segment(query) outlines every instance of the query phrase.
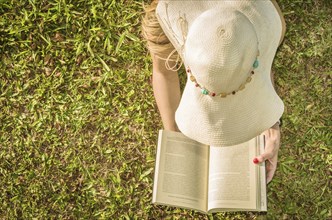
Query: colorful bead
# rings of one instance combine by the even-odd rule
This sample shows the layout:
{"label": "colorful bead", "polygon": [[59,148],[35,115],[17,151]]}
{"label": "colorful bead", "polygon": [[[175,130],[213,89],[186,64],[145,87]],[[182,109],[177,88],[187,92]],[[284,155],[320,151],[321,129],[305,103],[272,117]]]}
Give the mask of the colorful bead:
{"label": "colorful bead", "polygon": [[201,92],[203,93],[201,94],[208,95],[209,94],[208,90],[204,89],[203,88]]}
{"label": "colorful bead", "polygon": [[259,61],[256,59],[253,65],[254,68],[257,68],[259,65]]}
{"label": "colorful bead", "polygon": [[[251,70],[250,72],[250,76],[247,78],[245,82],[241,84],[239,88],[229,93],[222,92],[217,95],[221,97],[222,98],[224,98],[228,96],[229,95],[234,95],[238,92],[245,89],[246,84],[252,81],[252,75],[256,74],[255,73],[254,70]],[[188,72],[191,81],[195,83],[195,86],[201,89],[201,93],[204,95],[209,95],[213,97],[215,97],[217,94],[213,92],[209,92],[209,91],[199,84],[197,83],[196,79],[192,73],[190,67],[188,67],[186,71]],[[254,60],[253,67],[254,69],[258,67],[259,66],[259,62],[256,56],[255,62]],[[257,57],[259,55],[259,51],[258,53]]]}
{"label": "colorful bead", "polygon": [[239,90],[241,90],[245,89],[245,84],[242,84],[239,88]]}
{"label": "colorful bead", "polygon": [[220,93],[220,97],[223,98],[225,98],[227,95],[227,93]]}

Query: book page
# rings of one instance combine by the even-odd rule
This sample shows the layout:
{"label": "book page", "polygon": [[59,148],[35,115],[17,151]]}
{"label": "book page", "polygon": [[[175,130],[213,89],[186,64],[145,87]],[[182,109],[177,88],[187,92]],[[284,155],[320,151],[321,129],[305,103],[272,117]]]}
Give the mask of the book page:
{"label": "book page", "polygon": [[234,209],[239,210],[255,210],[257,207],[257,187],[256,178],[258,169],[252,160],[256,154],[256,149],[257,139],[256,138],[245,143],[238,145],[227,147],[210,147],[210,155],[208,195],[208,210],[221,208],[225,210],[230,210]]}
{"label": "book page", "polygon": [[208,167],[208,154],[209,150],[208,146],[199,143],[192,140],[177,132],[162,131],[159,136],[159,140],[156,164],[153,198],[154,203],[169,205],[199,210],[205,212],[207,209],[207,189]]}

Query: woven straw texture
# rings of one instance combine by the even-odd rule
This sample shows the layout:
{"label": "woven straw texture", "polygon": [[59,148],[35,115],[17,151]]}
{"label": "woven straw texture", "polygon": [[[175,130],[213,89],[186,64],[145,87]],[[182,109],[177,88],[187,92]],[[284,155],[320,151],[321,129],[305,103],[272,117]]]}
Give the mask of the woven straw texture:
{"label": "woven straw texture", "polygon": [[164,31],[182,58],[186,67],[189,66],[198,82],[211,91],[220,92],[230,92],[237,89],[247,78],[258,51],[260,52],[258,59],[260,63],[250,83],[246,84],[245,89],[225,98],[205,96],[201,92],[189,78],[185,87],[180,104],[176,112],[176,122],[182,133],[191,138],[202,143],[215,146],[226,146],[235,145],[249,140],[258,135],[273,125],[281,116],[284,110],[284,104],[274,90],[270,77],[271,66],[276,52],[281,35],[282,27],[280,16],[271,1],[160,1],[157,8],[157,17]]}

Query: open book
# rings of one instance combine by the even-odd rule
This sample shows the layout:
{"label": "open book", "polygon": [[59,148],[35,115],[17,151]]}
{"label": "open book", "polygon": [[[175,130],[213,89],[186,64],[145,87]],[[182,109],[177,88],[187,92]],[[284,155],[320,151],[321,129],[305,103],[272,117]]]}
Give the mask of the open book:
{"label": "open book", "polygon": [[256,166],[251,160],[258,155],[264,150],[264,136],[262,135],[242,144],[226,147],[217,147],[204,145],[188,138],[181,133],[177,132],[161,130],[159,133],[153,191],[153,203],[178,207],[193,209],[206,213],[222,211],[267,211],[266,186],[266,182],[265,167],[264,163]]}

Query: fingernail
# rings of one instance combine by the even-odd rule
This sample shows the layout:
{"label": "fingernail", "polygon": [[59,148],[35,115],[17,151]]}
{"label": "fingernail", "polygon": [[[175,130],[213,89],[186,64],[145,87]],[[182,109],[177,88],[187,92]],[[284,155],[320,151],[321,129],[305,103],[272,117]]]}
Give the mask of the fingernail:
{"label": "fingernail", "polygon": [[258,164],[259,162],[260,161],[256,158],[254,158],[253,161],[254,164]]}

